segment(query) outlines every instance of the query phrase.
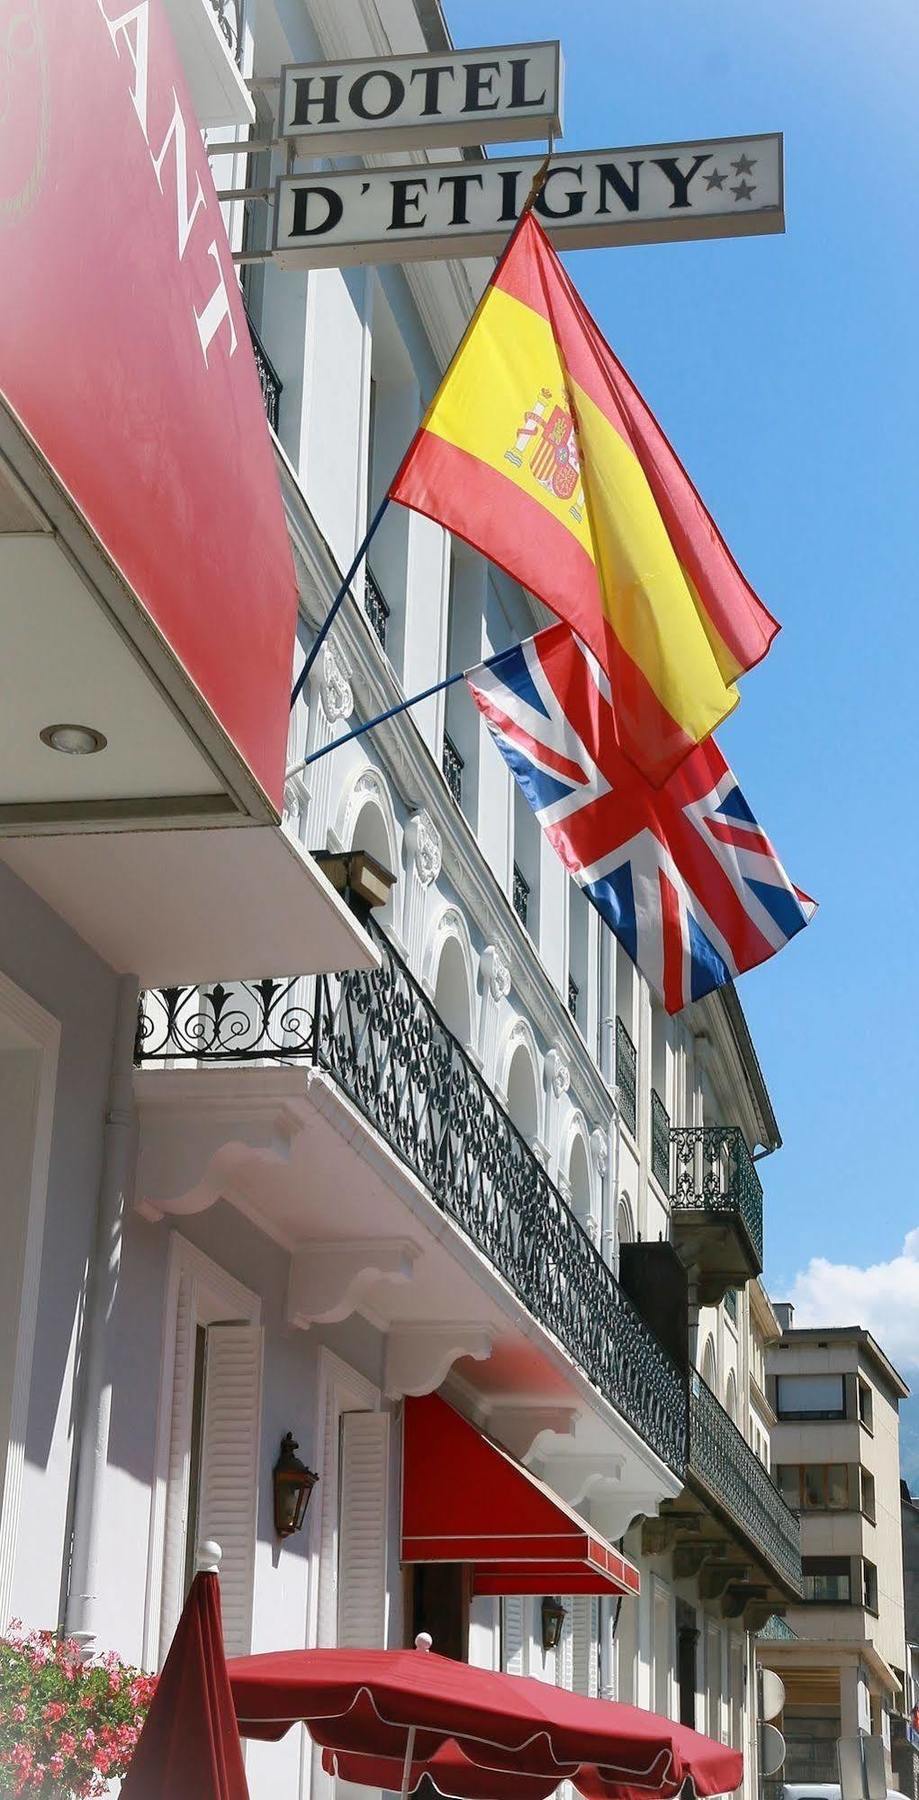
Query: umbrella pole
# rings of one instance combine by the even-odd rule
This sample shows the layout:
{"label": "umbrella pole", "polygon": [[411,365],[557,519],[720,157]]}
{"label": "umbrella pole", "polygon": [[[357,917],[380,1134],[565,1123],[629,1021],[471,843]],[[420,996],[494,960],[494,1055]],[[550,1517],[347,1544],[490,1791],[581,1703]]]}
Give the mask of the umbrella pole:
{"label": "umbrella pole", "polygon": [[401,1791],[400,1800],[406,1800],[409,1792],[416,1731],[416,1727],[412,1726],[408,1729],[403,1767]]}

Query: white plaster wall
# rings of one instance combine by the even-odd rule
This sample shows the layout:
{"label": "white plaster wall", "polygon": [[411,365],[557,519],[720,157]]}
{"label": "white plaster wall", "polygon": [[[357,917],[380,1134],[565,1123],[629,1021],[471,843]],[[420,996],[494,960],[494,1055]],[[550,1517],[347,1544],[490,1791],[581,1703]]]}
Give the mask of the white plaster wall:
{"label": "white plaster wall", "polygon": [[94,1234],[102,1148],[102,1127],[110,1070],[115,1002],[115,976],[52,911],[4,867],[0,865],[0,967],[6,976],[61,1023],[61,1030],[38,1305],[24,1453],[24,1467],[14,1559],[11,1611],[29,1626],[55,1628],[60,1618],[64,1556],[73,1469],[74,1382],[78,1366],[84,1282]]}

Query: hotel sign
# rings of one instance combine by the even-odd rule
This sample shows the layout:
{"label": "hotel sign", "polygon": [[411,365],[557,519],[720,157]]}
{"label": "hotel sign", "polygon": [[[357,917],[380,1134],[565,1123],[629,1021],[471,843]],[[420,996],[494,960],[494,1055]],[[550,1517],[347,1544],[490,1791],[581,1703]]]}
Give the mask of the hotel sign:
{"label": "hotel sign", "polygon": [[[277,262],[299,269],[499,254],[524,205],[542,157],[530,155],[469,163],[412,164],[286,176],[278,180],[274,245]],[[781,134],[555,154],[534,210],[558,249],[766,234],[784,231],[783,150]]]}
{"label": "hotel sign", "polygon": [[490,142],[516,142],[561,135],[562,58],[558,41],[481,49],[286,66],[282,71],[278,135],[294,143],[300,156],[329,155],[422,147],[464,147]]}

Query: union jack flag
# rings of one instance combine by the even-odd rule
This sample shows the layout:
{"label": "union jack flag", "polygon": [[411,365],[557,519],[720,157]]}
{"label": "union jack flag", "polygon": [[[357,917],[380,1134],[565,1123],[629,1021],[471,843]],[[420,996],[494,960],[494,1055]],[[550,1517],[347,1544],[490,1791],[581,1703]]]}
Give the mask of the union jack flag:
{"label": "union jack flag", "polygon": [[696,747],[661,789],[649,785],[617,748],[609,681],[603,669],[567,625],[557,625],[468,672],[466,681],[495,741],[559,856],[671,1013],[769,958],[810,921],[817,904],[791,883],[712,737]]}

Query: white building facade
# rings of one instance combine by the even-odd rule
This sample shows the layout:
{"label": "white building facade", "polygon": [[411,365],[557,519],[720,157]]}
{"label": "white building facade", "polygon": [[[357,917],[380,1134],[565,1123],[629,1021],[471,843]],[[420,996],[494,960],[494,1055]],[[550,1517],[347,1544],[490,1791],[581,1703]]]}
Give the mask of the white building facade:
{"label": "white building facade", "polygon": [[[461,683],[311,764],[313,752],[398,700],[533,633],[546,617],[522,590],[427,520],[392,506],[291,717],[285,829],[302,853],[323,852],[350,908],[310,976],[265,970],[260,960],[143,995],[134,1046],[134,987],[13,876],[2,890],[1,1013],[36,1046],[7,1089],[8,1128],[32,1113],[28,1180],[9,1155],[24,1241],[8,1359],[17,1503],[6,1507],[0,1593],[8,1615],[83,1631],[88,1641],[155,1669],[166,1652],[204,1537],[219,1542],[225,1633],[230,1653],[327,1644],[402,1645],[427,1628],[437,1649],[658,1710],[745,1750],[747,1800],[757,1791],[753,1633],[801,1592],[797,1522],[771,1482],[763,1352],[776,1327],[762,1287],[762,1193],[753,1155],[780,1142],[757,1058],[734,992],[709,998],[670,1021],[542,838]],[[299,583],[303,659],[488,276],[484,264],[435,263],[298,274],[257,259],[267,239],[265,200],[227,201],[230,241],[256,259],[242,264]],[[636,1569],[577,1593],[476,1563],[473,1520],[449,1557],[422,1563],[405,1557],[406,1421],[413,1403],[433,1395],[512,1457],[521,1483],[536,1477],[560,1510]],[[316,0],[186,0],[178,40],[211,144],[269,140],[282,63],[447,47],[440,7],[404,0],[339,7]],[[299,1728],[280,1744],[248,1747],[250,1791],[326,1796],[332,1788]],[[272,1467],[288,1430],[318,1480],[302,1531],[280,1542],[274,1529]],[[270,150],[214,154],[219,188],[267,190],[282,161]],[[394,878],[372,911],[361,901],[359,852]],[[566,1611],[558,1648],[546,1648],[543,1600],[558,1594]],[[454,1483],[464,1486],[460,1430]]]}

